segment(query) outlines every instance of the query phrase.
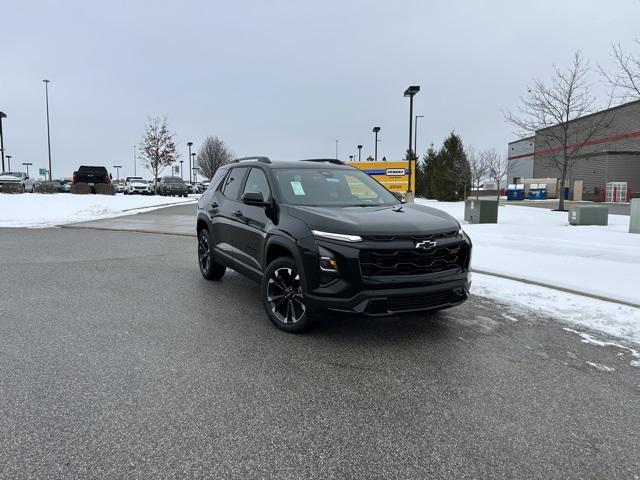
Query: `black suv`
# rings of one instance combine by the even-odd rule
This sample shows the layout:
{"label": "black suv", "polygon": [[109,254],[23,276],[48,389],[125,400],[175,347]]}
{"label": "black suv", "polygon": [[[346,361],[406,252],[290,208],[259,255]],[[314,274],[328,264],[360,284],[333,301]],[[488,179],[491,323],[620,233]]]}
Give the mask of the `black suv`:
{"label": "black suv", "polygon": [[384,315],[445,308],[460,304],[469,297],[469,266],[471,254],[471,241],[454,218],[442,211],[419,204],[404,204],[369,175],[335,160],[306,160],[274,163],[265,157],[251,157],[238,160],[219,169],[199,201],[197,215],[198,257],[201,274],[208,280],[220,280],[227,266],[261,283],[262,301],[267,314],[275,325],[286,331],[301,331],[310,324],[310,313],[325,309],[371,315]]}
{"label": "black suv", "polygon": [[187,197],[189,192],[186,183],[179,177],[170,176],[166,176],[161,178],[158,182],[157,192],[159,195],[170,196],[180,196]]}

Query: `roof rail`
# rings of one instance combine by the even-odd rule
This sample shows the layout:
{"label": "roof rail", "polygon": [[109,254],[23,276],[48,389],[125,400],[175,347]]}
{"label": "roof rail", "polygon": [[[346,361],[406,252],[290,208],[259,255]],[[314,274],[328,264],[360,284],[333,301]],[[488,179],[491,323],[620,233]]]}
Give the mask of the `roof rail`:
{"label": "roof rail", "polygon": [[329,163],[339,165],[344,165],[344,162],[340,160],[336,159],[304,159],[301,161],[310,162],[325,163]]}
{"label": "roof rail", "polygon": [[247,157],[243,157],[239,158],[233,160],[233,162],[250,161],[258,161],[264,163],[271,163],[271,161],[269,157],[263,156],[251,156]]}

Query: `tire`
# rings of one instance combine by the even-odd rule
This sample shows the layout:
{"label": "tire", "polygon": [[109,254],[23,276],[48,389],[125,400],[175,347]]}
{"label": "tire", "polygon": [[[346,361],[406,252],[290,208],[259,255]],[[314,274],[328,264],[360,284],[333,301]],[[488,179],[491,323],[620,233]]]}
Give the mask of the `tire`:
{"label": "tire", "polygon": [[198,262],[201,274],[206,280],[220,280],[223,276],[226,270],[226,267],[216,262],[213,257],[213,251],[209,232],[207,228],[203,228],[198,235]]}
{"label": "tire", "polygon": [[270,263],[263,275],[261,289],[261,295],[264,309],[271,321],[281,330],[292,333],[301,332],[309,328],[311,324],[310,314],[304,302],[304,293],[299,270],[295,261],[288,257],[280,257]]}

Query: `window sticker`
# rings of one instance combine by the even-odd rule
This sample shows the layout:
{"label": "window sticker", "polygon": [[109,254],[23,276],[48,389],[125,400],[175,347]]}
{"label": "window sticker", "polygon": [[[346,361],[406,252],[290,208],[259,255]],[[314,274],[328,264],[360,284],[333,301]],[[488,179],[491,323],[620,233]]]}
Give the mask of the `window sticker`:
{"label": "window sticker", "polygon": [[300,181],[291,181],[290,183],[294,193],[297,196],[304,196],[305,192]]}
{"label": "window sticker", "polygon": [[326,180],[327,182],[338,183],[340,182],[340,180],[336,178],[326,178]]}

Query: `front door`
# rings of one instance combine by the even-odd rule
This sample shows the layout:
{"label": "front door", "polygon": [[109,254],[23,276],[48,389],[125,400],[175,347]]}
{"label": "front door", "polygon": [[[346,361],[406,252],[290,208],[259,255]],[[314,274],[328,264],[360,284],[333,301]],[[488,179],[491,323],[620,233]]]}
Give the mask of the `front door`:
{"label": "front door", "polygon": [[[236,254],[238,260],[250,268],[262,271],[263,269],[262,261],[264,256],[264,248],[266,232],[271,221],[267,214],[267,207],[262,206],[248,205],[243,203],[240,207],[243,216],[239,217],[240,228],[238,241],[236,245],[237,250]],[[270,186],[265,173],[261,168],[252,167],[248,175],[240,199],[244,193],[261,193],[264,200],[270,202],[272,198]]]}
{"label": "front door", "polygon": [[248,167],[236,167],[231,169],[214,198],[214,202],[210,208],[217,209],[217,215],[212,217],[213,225],[213,234],[217,250],[230,258],[237,259],[237,252],[238,234],[240,230],[240,218],[242,214],[241,210],[242,204],[239,199],[240,192]]}

